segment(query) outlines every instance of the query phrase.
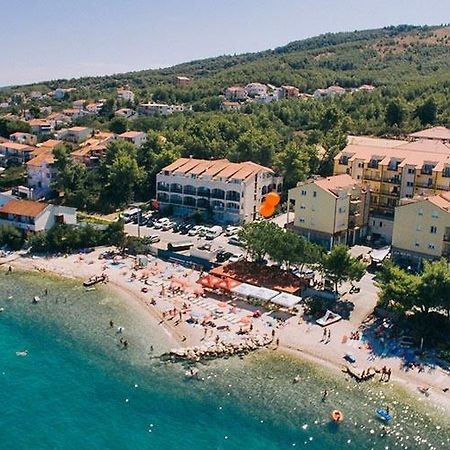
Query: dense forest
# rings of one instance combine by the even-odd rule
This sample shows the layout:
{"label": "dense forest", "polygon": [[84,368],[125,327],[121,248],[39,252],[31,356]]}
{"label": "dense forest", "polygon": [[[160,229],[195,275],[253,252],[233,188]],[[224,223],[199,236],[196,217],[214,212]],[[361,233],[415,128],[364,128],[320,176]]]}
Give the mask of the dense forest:
{"label": "dense forest", "polygon": [[[429,126],[440,124],[450,126],[450,27],[417,27],[406,25],[373,30],[329,34],[291,43],[283,47],[257,53],[220,57],[186,63],[165,69],[141,71],[109,76],[62,80],[0,90],[0,101],[16,92],[48,91],[57,87],[76,88],[64,101],[47,100],[55,110],[70,106],[73,100],[83,98],[91,101],[106,99],[100,114],[78,119],[75,124],[119,132],[129,129],[149,132],[148,144],[136,151],[113,148],[97,173],[85,173],[78,168],[71,167],[61,154],[59,185],[77,206],[110,209],[124,204],[133,198],[146,200],[153,195],[155,175],[164,165],[181,156],[204,158],[228,158],[233,161],[251,160],[275,168],[285,177],[285,187],[289,188],[313,173],[330,174],[333,156],[345,146],[348,134],[366,134],[384,136],[398,136]],[[367,83],[376,87],[374,92],[356,91],[331,98],[318,99],[303,97],[278,101],[268,104],[244,103],[240,111],[220,111],[224,88],[234,84],[244,85],[254,81],[278,85],[294,85],[306,93],[335,84],[350,89]],[[170,103],[186,103],[192,106],[192,112],[175,113],[167,117],[155,116],[151,117],[141,116],[129,121],[113,116],[117,107],[116,88],[126,86],[136,94],[135,103],[149,100]],[[130,187],[105,198],[100,188],[106,186],[114,191],[113,176],[126,177],[130,180]],[[115,159],[127,160],[129,173],[116,175],[107,172],[117,167]],[[176,86],[173,78],[180,75],[191,77],[192,85]],[[2,123],[0,119],[0,131],[19,128],[20,124]],[[39,101],[26,107],[38,111]],[[78,180],[69,181],[66,169]],[[75,187],[71,196],[69,185]]]}

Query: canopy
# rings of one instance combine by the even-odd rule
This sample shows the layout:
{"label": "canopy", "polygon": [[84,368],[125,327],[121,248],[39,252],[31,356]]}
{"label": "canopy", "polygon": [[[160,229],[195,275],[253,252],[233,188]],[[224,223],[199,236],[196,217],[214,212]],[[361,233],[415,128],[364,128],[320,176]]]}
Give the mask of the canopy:
{"label": "canopy", "polygon": [[380,263],[384,261],[384,260],[388,255],[391,249],[390,245],[389,247],[379,248],[381,249],[375,249],[371,251],[370,255],[372,259],[372,261],[376,263]]}
{"label": "canopy", "polygon": [[196,281],[196,283],[201,285],[202,286],[208,288],[216,288],[218,284],[223,280],[219,278],[209,274],[205,276]]}
{"label": "canopy", "polygon": [[232,292],[239,295],[243,297],[251,297],[266,301],[270,300],[278,294],[280,293],[277,291],[262,287],[255,286],[245,283],[239,285],[232,288],[231,291]]}
{"label": "canopy", "polygon": [[301,301],[301,297],[287,293],[280,293],[280,294],[270,300],[271,302],[285,307],[290,308],[297,304]]}

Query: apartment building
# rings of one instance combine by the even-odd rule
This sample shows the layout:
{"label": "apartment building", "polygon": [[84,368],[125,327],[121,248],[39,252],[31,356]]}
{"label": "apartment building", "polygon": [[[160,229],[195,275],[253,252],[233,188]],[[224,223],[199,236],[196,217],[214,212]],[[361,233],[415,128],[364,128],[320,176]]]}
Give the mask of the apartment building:
{"label": "apartment building", "polygon": [[189,77],[183,76],[176,76],[174,82],[175,80],[175,84],[179,86],[189,86],[192,82],[192,81]]}
{"label": "apartment building", "polygon": [[119,100],[126,101],[134,102],[135,95],[131,90],[122,88],[119,88],[117,91],[117,96]]}
{"label": "apartment building", "polygon": [[154,115],[158,114],[164,116],[170,115],[175,112],[183,112],[186,108],[182,105],[172,105],[157,103],[140,103],[137,109],[138,114],[145,115]]}
{"label": "apartment building", "polygon": [[420,268],[423,259],[437,259],[441,257],[450,258],[450,192],[427,197],[416,197],[412,199],[403,199],[395,211],[395,216],[392,243],[392,257],[399,262]]}
{"label": "apartment building", "polygon": [[11,142],[15,142],[21,144],[27,145],[31,145],[33,146],[37,144],[37,136],[30,133],[20,132],[15,132],[8,137]]}
{"label": "apartment building", "polygon": [[37,200],[45,197],[52,192],[51,184],[55,175],[53,164],[55,159],[51,150],[44,148],[43,147],[37,155],[26,163],[27,175],[27,184],[31,198]]}
{"label": "apartment building", "polygon": [[225,89],[224,94],[227,100],[234,101],[244,100],[247,99],[248,95],[246,90],[244,87],[236,86],[232,86]]}
{"label": "apartment building", "polygon": [[42,119],[32,119],[28,121],[28,122],[30,126],[33,133],[39,135],[44,135],[51,134],[54,130],[54,125],[50,120]]}
{"label": "apartment building", "polygon": [[75,144],[79,144],[89,139],[92,135],[92,129],[85,127],[78,126],[74,127],[63,129],[57,133],[57,138],[66,142]]}
{"label": "apartment building", "polygon": [[77,222],[75,208],[65,207],[27,200],[10,199],[0,207],[0,224],[8,224],[28,232],[36,232],[48,230],[57,223],[63,223],[75,225]]}
{"label": "apartment building", "polygon": [[300,90],[296,87],[287,85],[283,85],[282,87],[281,85],[281,98],[294,98],[299,96],[300,94]]}
{"label": "apartment building", "polygon": [[216,223],[245,223],[253,221],[258,215],[259,207],[265,195],[271,191],[282,191],[282,178],[271,169],[252,162],[233,163],[225,159],[219,160],[204,160],[188,158],[181,158],[161,170],[157,177],[157,199],[161,208],[172,206],[176,215],[188,215],[198,210],[206,215],[211,215]]}
{"label": "apartment building", "polygon": [[147,134],[143,132],[135,131],[128,131],[119,135],[120,138],[135,145],[135,146],[139,148],[140,147],[145,143],[147,142]]}
{"label": "apartment building", "polygon": [[402,198],[412,198],[417,195],[436,195],[450,190],[450,145],[440,140],[422,139],[411,141],[380,139],[365,137],[354,137],[350,136],[348,145],[335,157],[334,166],[334,175],[347,174],[368,186],[370,190],[370,217],[369,224],[372,234],[379,235],[389,243],[392,239],[394,211]]}
{"label": "apartment building", "polygon": [[22,164],[28,161],[32,158],[32,154],[35,149],[35,147],[28,145],[18,143],[16,142],[6,141],[0,143],[0,166],[5,167],[10,164]]}
{"label": "apartment building", "polygon": [[268,88],[266,85],[258,82],[254,82],[247,84],[245,87],[245,92],[246,90],[248,96],[251,97],[263,96],[267,94]]}
{"label": "apartment building", "polygon": [[300,182],[296,187],[289,190],[288,204],[294,203],[294,218],[291,223],[288,211],[287,227],[297,232],[309,240],[319,244],[329,250],[335,245],[340,244],[354,245],[365,237],[368,231],[369,192],[361,183],[346,174],[324,178],[316,177],[304,182]]}

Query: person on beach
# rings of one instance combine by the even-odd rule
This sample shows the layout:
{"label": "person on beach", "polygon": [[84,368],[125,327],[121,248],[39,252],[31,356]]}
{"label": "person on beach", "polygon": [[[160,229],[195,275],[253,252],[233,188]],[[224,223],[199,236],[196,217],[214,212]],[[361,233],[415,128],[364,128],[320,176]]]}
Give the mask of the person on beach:
{"label": "person on beach", "polygon": [[328,390],[325,390],[323,394],[322,399],[321,401],[323,402],[325,401],[329,394]]}
{"label": "person on beach", "polygon": [[279,346],[280,340],[278,337],[276,340],[276,348],[280,347]]}
{"label": "person on beach", "polygon": [[187,338],[184,334],[182,337],[182,342],[186,341],[187,339]]}
{"label": "person on beach", "polygon": [[322,338],[320,342],[325,341],[327,336],[327,329],[325,328],[324,327],[323,332]]}
{"label": "person on beach", "polygon": [[109,323],[111,329],[112,328],[114,327],[114,323],[112,319],[111,319]]}
{"label": "person on beach", "polygon": [[272,333],[272,338],[276,337],[275,336],[275,329],[272,329],[271,335]]}
{"label": "person on beach", "polygon": [[387,382],[389,382],[391,377],[391,372],[392,374],[391,368],[389,368],[386,373],[387,378],[386,381]]}

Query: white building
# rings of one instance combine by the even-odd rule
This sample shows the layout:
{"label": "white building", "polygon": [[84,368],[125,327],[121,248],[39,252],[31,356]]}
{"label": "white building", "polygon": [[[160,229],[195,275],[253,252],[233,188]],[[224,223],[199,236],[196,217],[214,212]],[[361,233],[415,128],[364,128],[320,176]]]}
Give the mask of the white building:
{"label": "white building", "polygon": [[18,143],[9,141],[5,141],[0,143],[0,166],[5,166],[11,163],[18,164],[22,164],[31,159],[32,158],[32,154],[35,149],[35,147],[28,145]]}
{"label": "white building", "polygon": [[51,151],[44,148],[41,153],[36,156],[26,163],[27,175],[27,185],[31,193],[31,198],[35,199],[39,199],[44,197],[52,191],[51,184],[54,178],[55,172],[53,168],[54,157]]}
{"label": "white building", "polygon": [[226,89],[224,93],[225,97],[229,100],[233,101],[240,100],[244,100],[248,97],[247,92],[245,88],[238,86],[231,86]]}
{"label": "white building", "polygon": [[63,129],[56,134],[57,139],[72,143],[79,144],[85,141],[92,136],[92,129],[85,127],[78,126],[74,127]]}
{"label": "white building", "polygon": [[346,93],[346,89],[343,88],[339,86],[333,85],[331,86],[330,86],[325,89],[318,89],[313,93],[313,97],[317,99],[319,99],[323,97],[332,97],[337,95],[341,95]]}
{"label": "white building", "polygon": [[127,89],[119,88],[117,91],[117,96],[119,100],[126,101],[134,102],[135,95],[132,91]]}
{"label": "white building", "polygon": [[129,119],[133,117],[136,113],[133,109],[127,108],[121,108],[115,112],[115,115],[119,117],[123,117],[127,119]]}
{"label": "white building", "polygon": [[271,169],[252,162],[233,163],[225,159],[219,160],[204,160],[188,158],[181,158],[161,170],[157,177],[157,199],[161,208],[172,206],[176,215],[188,215],[198,210],[206,215],[211,214],[214,221],[218,223],[244,223],[253,221],[258,215],[260,205],[265,195],[271,191],[281,191],[282,185],[282,178]]}
{"label": "white building", "polygon": [[143,132],[135,131],[128,131],[119,135],[120,138],[126,141],[130,142],[139,148],[140,147],[146,142],[147,142],[147,134]]}
{"label": "white building", "polygon": [[77,223],[76,214],[76,209],[27,200],[12,199],[8,201],[0,207],[0,223],[13,225],[17,228],[30,232],[35,232],[48,230],[53,227],[56,223],[63,223],[75,225]]}
{"label": "white building", "polygon": [[186,108],[182,105],[172,105],[157,103],[141,103],[138,107],[138,113],[142,115],[154,115],[158,114],[163,116],[167,116],[175,112],[183,112]]}
{"label": "white building", "polygon": [[263,96],[267,94],[268,88],[267,86],[261,83],[255,82],[246,85],[245,88],[246,91],[248,96],[250,97]]}

